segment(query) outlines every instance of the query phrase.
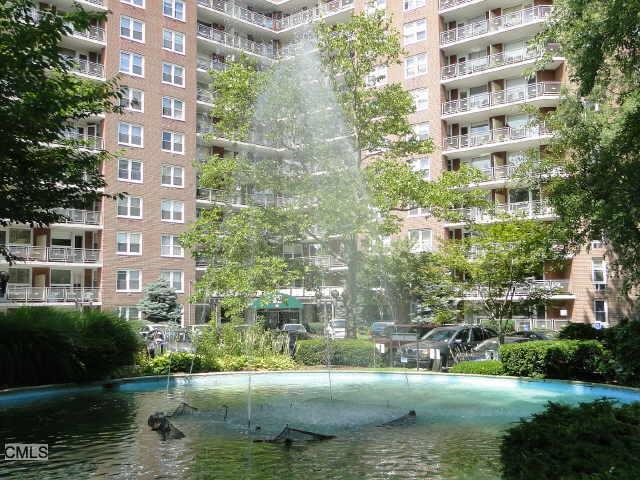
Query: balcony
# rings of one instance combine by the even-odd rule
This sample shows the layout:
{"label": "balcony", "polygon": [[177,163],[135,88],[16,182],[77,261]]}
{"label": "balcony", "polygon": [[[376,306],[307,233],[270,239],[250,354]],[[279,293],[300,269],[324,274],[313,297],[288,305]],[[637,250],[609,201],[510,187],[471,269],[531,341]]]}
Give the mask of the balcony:
{"label": "balcony", "polygon": [[208,105],[213,105],[214,95],[211,91],[204,88],[198,88],[197,91],[197,101]]}
{"label": "balcony", "polygon": [[562,85],[560,82],[541,82],[533,84],[475,95],[465,98],[442,103],[441,112],[444,119],[451,120],[461,117],[467,118],[471,113],[478,113],[474,116],[478,118],[486,117],[485,112],[490,110],[493,115],[499,115],[509,113],[513,110],[512,106],[524,103],[535,103],[542,107],[555,105],[559,98]]}
{"label": "balcony", "polygon": [[220,71],[226,70],[229,67],[225,63],[212,59],[208,58],[198,57],[197,60],[197,69],[207,71],[211,70]]}
{"label": "balcony", "polygon": [[[538,291],[546,291],[552,294],[552,296],[565,297],[569,296],[573,298],[573,294],[569,290],[569,280],[536,280],[516,287],[514,296],[522,298],[527,297],[533,292]],[[483,294],[484,292],[482,287],[477,287],[462,293],[463,298],[483,298]]]}
{"label": "balcony", "polygon": [[285,259],[288,261],[293,262],[299,261],[322,269],[333,270],[342,270],[347,268],[347,264],[343,261],[331,255],[296,256],[289,255],[285,255]]}
{"label": "balcony", "polygon": [[542,125],[538,125],[517,127],[510,127],[508,126],[482,132],[446,137],[443,140],[443,150],[446,155],[450,156],[455,154],[461,158],[488,153],[499,150],[510,151],[521,150],[525,150],[539,145],[551,137],[551,133],[543,123]]}
{"label": "balcony", "polygon": [[[552,11],[552,5],[541,5],[523,9],[500,16],[495,17],[444,31],[440,33],[440,46],[444,48],[451,45],[464,43],[477,38],[496,34],[527,25],[531,25],[545,21],[550,15]],[[511,40],[511,38],[500,39],[502,42]],[[524,34],[519,30],[518,35],[522,36]]]}
{"label": "balcony", "polygon": [[103,28],[95,26],[91,26],[86,30],[77,30],[71,26],[72,31],[72,35],[78,37],[103,44],[105,43],[105,31]]}
{"label": "balcony", "polygon": [[30,262],[64,264],[98,264],[100,260],[100,250],[96,249],[89,249],[75,248],[63,246],[44,247],[29,245],[5,245],[7,251],[11,256],[15,257],[17,262]]}
{"label": "balcony", "polygon": [[93,211],[77,209],[57,209],[56,212],[68,218],[62,219],[56,223],[87,225],[90,226],[98,226],[101,222],[101,211]]}
{"label": "balcony", "polygon": [[196,132],[198,135],[198,142],[202,145],[215,145],[227,148],[233,148],[241,150],[252,151],[259,150],[276,154],[282,153],[285,149],[272,146],[264,136],[254,132],[250,132],[248,138],[241,140],[237,140],[222,138],[221,134],[211,122],[210,120],[204,119],[197,119]]}
{"label": "balcony", "polygon": [[77,142],[80,146],[88,149],[97,151],[104,150],[103,138],[99,136],[82,134],[72,131],[65,131],[62,136],[62,139],[74,142]]}
{"label": "balcony", "polygon": [[286,197],[269,193],[243,193],[231,194],[225,191],[203,188],[198,188],[196,195],[197,200],[209,203],[225,204],[237,207],[246,207],[250,206],[267,207],[283,207],[291,203]]}
{"label": "balcony", "polygon": [[71,303],[101,303],[101,288],[85,287],[57,286],[49,287],[37,287],[7,284],[6,303],[41,303],[48,304]]}
{"label": "balcony", "polygon": [[92,79],[105,80],[104,70],[104,66],[101,64],[82,59],[77,59],[72,59],[73,63],[71,66],[71,71],[90,78]]}
{"label": "balcony", "polygon": [[226,32],[202,24],[198,24],[197,29],[197,36],[206,40],[214,42],[220,45],[245,52],[271,60],[277,58],[277,52],[271,45],[256,42],[237,36],[232,35]]}
{"label": "balcony", "polygon": [[489,223],[496,222],[509,217],[532,219],[550,219],[554,217],[555,213],[553,207],[545,200],[517,202],[504,204],[496,204],[490,209],[484,209],[477,207],[451,209],[450,212],[455,213],[460,216],[460,221],[450,221],[446,222],[446,226],[464,225],[466,223]]}

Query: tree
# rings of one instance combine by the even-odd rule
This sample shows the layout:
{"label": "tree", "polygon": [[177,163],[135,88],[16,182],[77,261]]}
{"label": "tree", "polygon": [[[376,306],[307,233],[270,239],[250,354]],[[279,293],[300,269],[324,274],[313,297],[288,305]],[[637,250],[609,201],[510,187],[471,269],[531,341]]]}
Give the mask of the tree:
{"label": "tree", "polygon": [[557,110],[545,119],[555,132],[555,140],[544,168],[549,169],[561,166],[565,175],[555,177],[549,184],[550,197],[561,226],[576,250],[592,240],[606,240],[615,252],[614,259],[626,280],[627,287],[638,284],[640,280],[640,200],[638,188],[640,184],[640,54],[640,3],[634,0],[562,0],[555,2],[551,22],[540,40],[558,42],[563,56],[567,59],[572,86]]}
{"label": "tree", "polygon": [[166,280],[159,279],[148,284],[144,289],[144,296],[138,305],[140,309],[145,315],[146,319],[152,322],[180,322],[182,313],[180,304],[177,301],[177,295],[175,291]]}
{"label": "tree", "polygon": [[119,95],[113,82],[94,82],[82,79],[72,73],[73,61],[65,58],[59,45],[61,38],[73,30],[86,30],[92,21],[104,18],[104,14],[88,13],[78,7],[64,14],[48,10],[35,11],[36,4],[29,0],[8,0],[0,3],[0,140],[0,224],[18,223],[46,225],[64,218],[56,209],[68,207],[80,208],[102,197],[100,190],[105,185],[100,166],[108,157],[108,153],[82,148],[83,143],[64,139],[65,124],[106,111],[118,110],[115,105]]}
{"label": "tree", "polygon": [[[233,158],[214,157],[202,167],[199,185],[219,191],[218,206],[203,213],[191,232],[182,238],[185,244],[213,261],[196,286],[196,295],[202,298],[215,292],[227,312],[239,317],[255,294],[273,294],[281,286],[301,280],[315,289],[339,280],[326,263],[337,262],[346,265],[343,297],[351,335],[361,301],[358,280],[364,254],[361,243],[398,230],[398,219],[394,209],[407,207],[409,201],[397,181],[398,176],[421,185],[427,183],[413,172],[409,163],[400,160],[407,155],[430,152],[431,141],[416,138],[406,117],[414,110],[411,96],[397,84],[373,86],[380,78],[370,76],[376,65],[390,65],[398,62],[401,50],[398,34],[380,12],[374,15],[356,15],[349,22],[332,27],[320,24],[316,38],[300,43],[294,56],[277,62],[271,68],[259,70],[244,59],[232,65],[225,71],[212,73],[212,87],[217,99],[211,113],[213,135],[239,141],[247,140],[264,145],[254,154],[240,154]],[[289,245],[307,244],[306,256],[291,252],[287,260],[283,254]],[[239,195],[250,206],[239,210],[231,207]]]}
{"label": "tree", "polygon": [[460,240],[448,240],[436,254],[440,263],[450,271],[450,281],[458,297],[480,305],[493,324],[498,326],[501,342],[508,324],[517,306],[526,309],[545,304],[556,291],[545,284],[541,284],[534,279],[541,277],[544,269],[561,268],[563,255],[557,248],[552,225],[544,222],[516,218],[506,219],[495,223],[469,225],[470,235]]}

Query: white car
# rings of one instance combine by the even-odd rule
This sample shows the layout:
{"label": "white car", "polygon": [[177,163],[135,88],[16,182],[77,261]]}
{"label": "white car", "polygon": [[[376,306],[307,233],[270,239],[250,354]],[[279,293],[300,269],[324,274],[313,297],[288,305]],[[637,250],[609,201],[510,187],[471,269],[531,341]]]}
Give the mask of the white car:
{"label": "white car", "polygon": [[325,330],[327,337],[334,339],[342,339],[346,338],[346,320],[342,319],[332,319],[329,323]]}

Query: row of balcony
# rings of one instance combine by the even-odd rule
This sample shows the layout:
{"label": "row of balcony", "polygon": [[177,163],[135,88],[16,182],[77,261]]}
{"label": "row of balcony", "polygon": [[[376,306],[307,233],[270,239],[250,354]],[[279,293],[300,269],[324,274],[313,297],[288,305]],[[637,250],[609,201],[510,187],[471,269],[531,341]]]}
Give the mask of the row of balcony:
{"label": "row of balcony", "polygon": [[217,60],[205,57],[197,57],[197,69],[208,71],[210,70],[221,71],[225,70],[229,67],[225,63]]}
{"label": "row of balcony", "polygon": [[99,303],[101,300],[101,288],[85,287],[55,286],[49,287],[36,287],[14,284],[9,284],[7,287],[6,298],[0,300],[10,303],[49,303],[53,304],[60,303]]}
{"label": "row of balcony", "polygon": [[[72,35],[86,39],[99,42],[104,43],[106,38],[105,31],[103,28],[96,26],[90,26],[85,30],[80,30],[76,29],[72,24],[66,25],[71,29]],[[43,11],[33,8],[29,10],[31,18],[37,22],[41,20],[46,12],[41,12]]]}
{"label": "row of balcony", "polygon": [[65,218],[56,223],[65,223],[89,225],[100,225],[101,221],[101,211],[95,211],[76,209],[56,209],[56,213],[64,216]]}
{"label": "row of balcony", "polygon": [[96,249],[87,249],[62,246],[44,247],[29,245],[5,245],[6,251],[13,257],[20,261],[55,263],[92,264],[100,263],[100,250]]}
{"label": "row of balcony", "polygon": [[488,145],[521,140],[532,140],[543,136],[550,135],[550,131],[543,123],[542,125],[511,127],[507,126],[476,133],[445,137],[443,140],[443,150],[446,151],[478,147]]}
{"label": "row of balcony", "polygon": [[104,66],[102,64],[90,61],[84,59],[70,58],[73,62],[71,66],[71,71],[97,79],[104,80],[105,76],[104,70]]}
{"label": "row of balcony", "polygon": [[302,261],[308,265],[312,265],[319,268],[326,269],[343,269],[347,266],[345,262],[332,255],[323,255],[301,256],[292,256],[288,255],[290,256],[285,256],[287,260],[292,261]]}
{"label": "row of balcony", "polygon": [[538,99],[546,97],[556,97],[560,95],[562,84],[559,82],[540,82],[538,83],[491,92],[482,93],[456,100],[449,101],[442,104],[442,115],[449,115],[477,111],[501,105],[505,105]]}
{"label": "row of balcony", "polygon": [[217,43],[229,47],[244,50],[242,51],[247,52],[270,59],[275,59],[279,56],[277,50],[271,45],[260,43],[225,32],[203,24],[197,24],[197,36]]}
{"label": "row of balcony", "polygon": [[203,188],[198,188],[196,195],[198,200],[214,203],[221,203],[242,206],[281,207],[285,206],[289,203],[286,197],[269,193],[243,193],[231,194],[227,192],[219,190]]}
{"label": "row of balcony", "polygon": [[277,32],[311,22],[331,14],[337,13],[345,10],[353,8],[354,0],[333,0],[329,2],[320,4],[307,10],[302,10],[291,15],[281,18],[274,18],[248,9],[235,4],[233,1],[215,0],[198,0],[199,5],[225,14],[239,20]]}
{"label": "row of balcony", "polygon": [[[554,295],[566,295],[571,293],[569,290],[569,280],[560,279],[558,280],[537,280],[515,287],[514,297],[526,297],[536,291],[546,291]],[[463,297],[479,298],[483,296],[483,287],[478,287],[464,292]]]}
{"label": "row of balcony", "polygon": [[444,81],[470,75],[479,72],[491,69],[520,63],[540,57],[541,53],[538,49],[530,48],[522,48],[522,49],[496,53],[491,55],[459,62],[444,66],[441,70],[441,80]]}
{"label": "row of balcony", "polygon": [[555,213],[553,208],[547,200],[536,200],[492,205],[491,209],[485,209],[478,207],[470,207],[451,209],[450,212],[459,214],[461,218],[461,222],[448,222],[454,224],[464,222],[487,223],[493,222],[498,220],[502,217],[509,216],[533,219],[544,217],[553,217]]}
{"label": "row of balcony", "polygon": [[444,31],[440,33],[440,45],[445,46],[454,43],[488,34],[497,32],[532,23],[546,20],[550,16],[552,9],[552,5],[542,5],[527,8],[489,19],[483,20]]}

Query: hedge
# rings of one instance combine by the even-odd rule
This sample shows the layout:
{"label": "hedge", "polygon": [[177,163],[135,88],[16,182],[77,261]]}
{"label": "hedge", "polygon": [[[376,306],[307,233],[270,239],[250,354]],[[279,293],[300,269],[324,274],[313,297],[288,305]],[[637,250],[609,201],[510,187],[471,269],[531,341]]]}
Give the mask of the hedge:
{"label": "hedge", "polygon": [[286,355],[265,355],[259,356],[233,355],[223,355],[217,358],[209,359],[202,355],[186,352],[171,352],[151,358],[145,355],[138,359],[138,373],[142,375],[165,375],[169,373],[191,373],[225,371],[256,370],[281,370],[292,369],[296,367],[295,361]]}
{"label": "hedge", "polygon": [[382,356],[374,350],[374,346],[372,342],[367,340],[349,339],[340,339],[336,340],[322,339],[313,339],[309,340],[299,340],[296,344],[295,360],[305,365],[325,365],[329,363],[332,365],[362,367],[371,367],[382,364]]}
{"label": "hedge", "polygon": [[598,330],[588,323],[570,323],[563,328],[562,328],[558,334],[558,339],[579,340],[602,340],[604,334],[604,330]]}
{"label": "hedge", "polygon": [[609,480],[637,480],[640,476],[640,408],[640,403],[618,406],[608,401],[601,400],[573,406],[550,403],[544,412],[534,415],[509,429],[502,440],[501,453],[504,480],[584,480],[588,479]]}
{"label": "hedge", "polygon": [[608,375],[610,360],[610,354],[599,341],[592,340],[563,340],[559,341],[542,341],[526,342],[503,345],[500,348],[500,357],[506,375],[542,378],[569,379],[592,381],[603,381]]}
{"label": "hedge", "polygon": [[503,366],[501,362],[496,360],[487,360],[483,361],[479,361],[471,362],[473,361],[460,362],[449,369],[449,373],[479,374],[486,375],[502,375],[504,372]]}
{"label": "hedge", "polygon": [[625,320],[614,327],[605,330],[603,342],[610,351],[613,358],[616,378],[620,383],[631,386],[640,386],[640,321],[633,321]]}

